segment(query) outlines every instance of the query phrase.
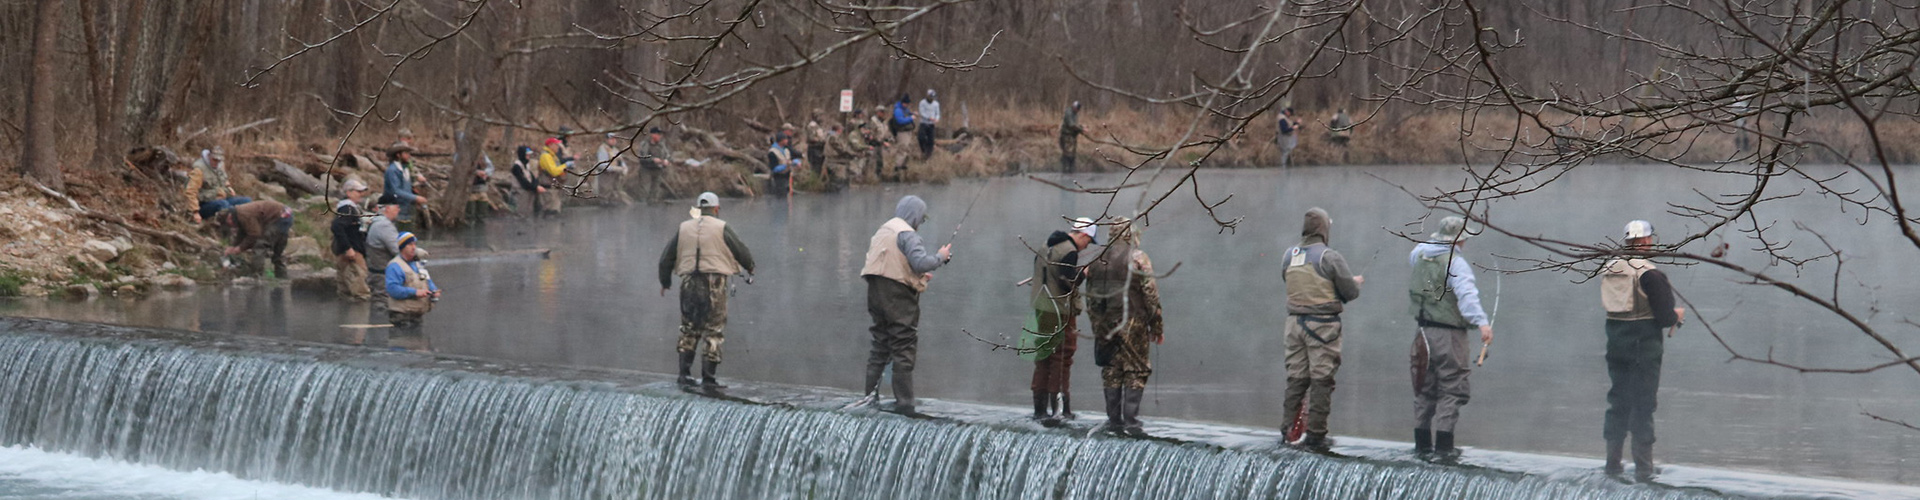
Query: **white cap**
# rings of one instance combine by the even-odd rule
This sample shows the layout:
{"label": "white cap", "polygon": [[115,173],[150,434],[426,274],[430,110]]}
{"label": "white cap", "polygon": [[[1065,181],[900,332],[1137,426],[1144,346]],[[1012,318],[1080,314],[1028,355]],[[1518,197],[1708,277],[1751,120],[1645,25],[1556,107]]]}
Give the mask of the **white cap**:
{"label": "white cap", "polygon": [[721,204],[716,194],[709,192],[702,192],[697,198],[695,208],[712,208],[717,207]]}
{"label": "white cap", "polygon": [[1628,223],[1624,229],[1625,238],[1631,239],[1654,237],[1656,231],[1650,222],[1643,220],[1635,220]]}
{"label": "white cap", "polygon": [[1081,217],[1074,220],[1070,231],[1086,234],[1091,239],[1097,237],[1097,225],[1093,219],[1086,217]]}
{"label": "white cap", "polygon": [[363,191],[369,191],[369,186],[357,178],[350,178],[342,184],[342,191],[348,192]]}

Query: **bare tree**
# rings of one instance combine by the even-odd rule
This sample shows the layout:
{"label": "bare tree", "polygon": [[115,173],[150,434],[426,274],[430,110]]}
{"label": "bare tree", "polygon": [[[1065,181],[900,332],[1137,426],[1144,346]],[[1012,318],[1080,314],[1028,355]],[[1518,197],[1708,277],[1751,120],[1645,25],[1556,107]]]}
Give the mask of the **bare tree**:
{"label": "bare tree", "polygon": [[21,150],[20,167],[23,174],[54,189],[64,189],[63,178],[55,147],[57,138],[57,103],[53,97],[59,84],[55,76],[54,57],[63,1],[57,0],[39,0],[36,4],[31,67],[31,80],[29,84],[25,125],[26,131]]}

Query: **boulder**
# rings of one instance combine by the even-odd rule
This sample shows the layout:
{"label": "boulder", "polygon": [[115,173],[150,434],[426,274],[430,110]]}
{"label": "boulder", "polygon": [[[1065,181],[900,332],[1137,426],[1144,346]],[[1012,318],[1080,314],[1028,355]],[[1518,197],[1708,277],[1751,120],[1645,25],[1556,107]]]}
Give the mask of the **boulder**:
{"label": "boulder", "polygon": [[98,288],[91,284],[75,284],[67,286],[65,290],[68,298],[78,300],[90,300],[99,296],[100,292]]}
{"label": "boulder", "polygon": [[313,237],[301,236],[289,239],[285,254],[290,259],[298,259],[304,257],[320,257],[322,254],[321,247]]}
{"label": "boulder", "polygon": [[152,279],[152,285],[159,288],[171,290],[177,290],[193,288],[197,285],[195,281],[187,277],[176,274],[162,274]]}
{"label": "boulder", "polygon": [[321,292],[330,292],[335,290],[336,273],[334,269],[329,268],[318,271],[303,273],[295,272],[291,285],[293,289]]}
{"label": "boulder", "polygon": [[88,240],[82,244],[82,251],[88,256],[99,262],[108,262],[113,260],[118,257],[121,251],[112,244],[101,240]]}

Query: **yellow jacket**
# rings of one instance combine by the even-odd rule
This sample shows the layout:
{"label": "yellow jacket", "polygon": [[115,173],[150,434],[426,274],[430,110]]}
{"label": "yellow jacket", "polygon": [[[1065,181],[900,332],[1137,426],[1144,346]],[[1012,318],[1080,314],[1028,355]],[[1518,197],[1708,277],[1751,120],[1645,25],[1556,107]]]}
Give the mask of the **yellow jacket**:
{"label": "yellow jacket", "polygon": [[552,177],[561,177],[565,171],[565,167],[559,163],[555,154],[551,149],[541,151],[538,160],[538,168],[543,172]]}

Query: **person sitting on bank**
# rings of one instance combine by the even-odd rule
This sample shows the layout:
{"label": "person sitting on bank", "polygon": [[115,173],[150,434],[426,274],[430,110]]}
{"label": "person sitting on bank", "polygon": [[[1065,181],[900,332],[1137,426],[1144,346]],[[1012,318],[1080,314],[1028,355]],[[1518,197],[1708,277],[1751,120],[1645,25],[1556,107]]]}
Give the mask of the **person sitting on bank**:
{"label": "person sitting on bank", "polygon": [[198,223],[220,212],[252,201],[249,197],[239,196],[230,183],[224,160],[224,150],[220,147],[216,146],[210,150],[203,150],[199,159],[193,162],[184,190],[184,197],[198,201],[198,207],[193,220]]}
{"label": "person sitting on bank", "polygon": [[393,326],[393,335],[423,338],[423,322],[425,314],[431,311],[433,305],[441,296],[441,291],[431,279],[420,262],[423,251],[418,248],[416,236],[410,232],[403,232],[398,236],[399,254],[389,261],[384,272],[385,290],[391,301],[388,310],[388,320]]}
{"label": "person sitting on bank", "polygon": [[783,131],[776,136],[767,154],[767,162],[770,176],[768,192],[784,195],[791,194],[792,190],[792,174],[801,167],[803,159],[795,155],[791,148],[791,136]]}

